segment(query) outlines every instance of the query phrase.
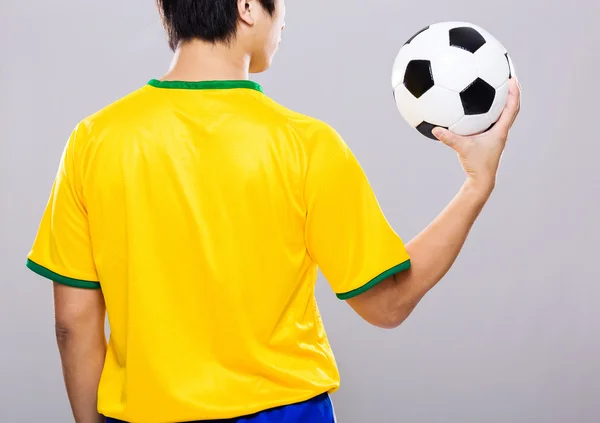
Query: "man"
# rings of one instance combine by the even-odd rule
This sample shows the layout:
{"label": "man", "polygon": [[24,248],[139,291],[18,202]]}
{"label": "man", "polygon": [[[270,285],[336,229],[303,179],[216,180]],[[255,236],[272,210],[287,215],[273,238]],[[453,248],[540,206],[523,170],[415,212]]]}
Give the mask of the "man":
{"label": "man", "polygon": [[[405,245],[388,224],[360,166],[340,136],[326,123],[292,112],[269,99],[247,74],[266,71],[277,49],[284,26],[284,0],[158,0],[158,4],[175,58],[168,73],[79,123],[66,144],[49,202],[27,262],[28,268],[54,281],[56,332],[69,399],[77,423],[116,421],[155,423],[200,421],[333,423],[335,417],[328,395],[339,387],[339,374],[313,297],[318,266],[337,295],[369,323],[384,328],[396,328],[451,267],[471,227],[493,190],[498,165],[509,130],[519,110],[519,88],[513,80],[506,109],[497,125],[488,132],[469,139],[442,130],[436,136],[458,153],[467,178],[448,207],[421,233]],[[107,346],[103,327],[106,310],[112,329]]]}

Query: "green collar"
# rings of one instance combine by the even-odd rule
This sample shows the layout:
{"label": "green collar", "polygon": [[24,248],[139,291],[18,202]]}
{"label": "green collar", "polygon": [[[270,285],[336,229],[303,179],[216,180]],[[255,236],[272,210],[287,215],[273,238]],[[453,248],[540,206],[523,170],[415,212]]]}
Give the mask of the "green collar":
{"label": "green collar", "polygon": [[158,88],[173,89],[199,90],[220,89],[232,89],[241,88],[252,89],[263,93],[262,87],[256,82],[248,80],[222,80],[200,81],[162,81],[155,79],[148,81],[148,85]]}

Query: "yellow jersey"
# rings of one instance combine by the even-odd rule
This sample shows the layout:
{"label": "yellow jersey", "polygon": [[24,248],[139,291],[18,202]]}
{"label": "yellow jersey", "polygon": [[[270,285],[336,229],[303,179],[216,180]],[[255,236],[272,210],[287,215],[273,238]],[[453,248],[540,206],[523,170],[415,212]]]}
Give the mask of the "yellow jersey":
{"label": "yellow jersey", "polygon": [[148,84],[81,121],[68,139],[40,226],[26,264],[31,270],[56,282],[82,289],[101,289],[105,299],[111,332],[98,394],[99,413],[130,422],[166,422],[232,418],[302,401],[339,388],[340,378],[315,299],[315,285],[319,268],[340,300],[357,295],[393,274],[411,267],[403,242],[387,222],[360,164],[339,134],[325,122],[288,110],[268,97],[257,83],[248,80],[184,82],[151,80]]}

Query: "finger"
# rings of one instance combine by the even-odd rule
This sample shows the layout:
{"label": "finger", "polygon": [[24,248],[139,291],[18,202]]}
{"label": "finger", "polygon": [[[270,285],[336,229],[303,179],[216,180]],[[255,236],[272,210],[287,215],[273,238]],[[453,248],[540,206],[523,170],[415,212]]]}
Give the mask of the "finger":
{"label": "finger", "polygon": [[437,127],[432,130],[433,135],[439,140],[448,146],[456,151],[460,146],[462,137],[456,134],[449,130],[439,127]]}
{"label": "finger", "polygon": [[509,81],[509,93],[506,105],[495,127],[496,131],[504,132],[508,132],[515,120],[520,110],[520,88],[517,81],[514,78]]}
{"label": "finger", "polygon": [[[511,127],[515,120],[521,109],[522,97],[522,89],[518,79],[514,78],[514,88],[516,93],[517,99],[517,109],[516,114],[513,115],[513,118],[511,123]],[[509,87],[509,93],[510,91],[510,85]]]}
{"label": "finger", "polygon": [[514,78],[509,81],[508,94],[508,98],[503,112],[499,122],[500,124],[500,128],[507,131],[511,128],[518,114],[520,109],[521,99],[521,90],[519,84],[515,78]]}

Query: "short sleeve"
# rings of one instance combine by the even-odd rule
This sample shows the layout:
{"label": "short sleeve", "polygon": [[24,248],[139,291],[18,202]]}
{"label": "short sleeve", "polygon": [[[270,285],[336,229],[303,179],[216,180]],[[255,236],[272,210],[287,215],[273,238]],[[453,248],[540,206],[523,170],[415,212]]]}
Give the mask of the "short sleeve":
{"label": "short sleeve", "polygon": [[331,127],[321,122],[309,135],[308,166],[305,187],[305,200],[307,205],[306,236],[307,250],[320,269],[339,299],[349,299],[364,292],[394,274],[410,268],[410,258],[401,239],[391,227],[383,213],[367,178],[355,156],[339,134]]}
{"label": "short sleeve", "polygon": [[27,258],[27,267],[36,273],[55,282],[76,287],[92,289],[100,288],[99,282],[93,258],[87,214],[82,198],[82,189],[79,171],[81,167],[77,162],[77,151],[86,140],[86,131],[81,123],[72,133],[64,149],[48,202],[41,220],[35,240]]}

